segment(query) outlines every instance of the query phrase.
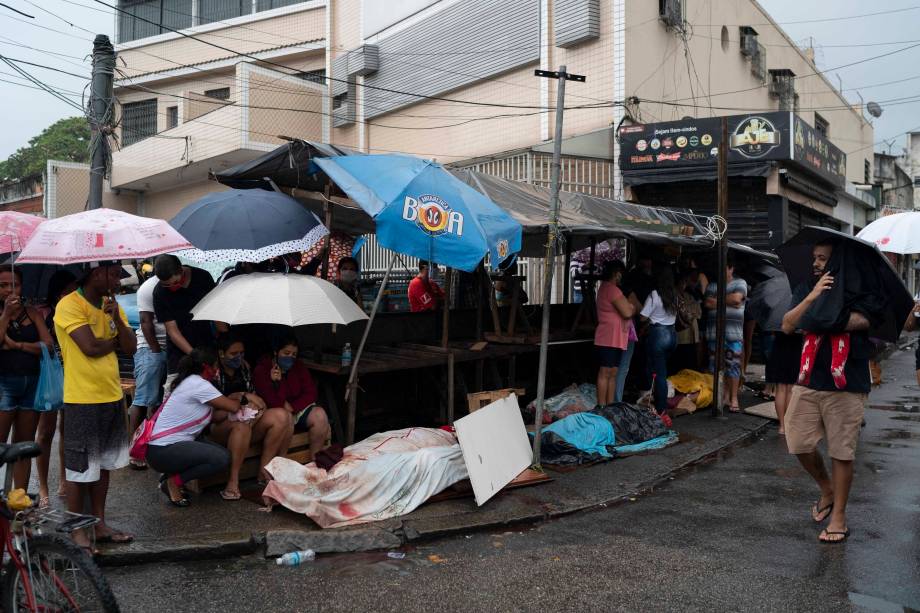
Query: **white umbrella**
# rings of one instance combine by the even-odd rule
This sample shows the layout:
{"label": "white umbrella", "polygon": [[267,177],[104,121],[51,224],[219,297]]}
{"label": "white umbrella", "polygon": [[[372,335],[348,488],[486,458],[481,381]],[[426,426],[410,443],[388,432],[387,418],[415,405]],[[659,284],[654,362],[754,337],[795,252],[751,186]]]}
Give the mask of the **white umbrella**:
{"label": "white umbrella", "polygon": [[858,238],[877,244],[880,251],[901,254],[920,254],[920,212],[904,212],[882,217],[871,223],[858,233]]}
{"label": "white umbrella", "polygon": [[230,325],[262,323],[295,326],[315,324],[347,324],[355,321],[367,319],[367,315],[352,299],[333,284],[313,276],[276,273],[252,273],[230,278],[219,285],[203,298],[192,310],[194,319],[225,322]]}

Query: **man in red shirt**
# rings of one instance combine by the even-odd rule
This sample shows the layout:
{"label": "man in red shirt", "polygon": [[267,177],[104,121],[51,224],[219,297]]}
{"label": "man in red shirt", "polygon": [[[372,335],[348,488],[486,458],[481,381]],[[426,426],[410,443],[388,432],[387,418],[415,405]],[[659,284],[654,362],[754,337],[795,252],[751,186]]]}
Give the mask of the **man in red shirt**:
{"label": "man in red shirt", "polygon": [[435,311],[444,297],[444,292],[437,284],[429,279],[430,262],[419,260],[419,273],[411,281],[408,288],[408,295],[410,311],[415,312]]}

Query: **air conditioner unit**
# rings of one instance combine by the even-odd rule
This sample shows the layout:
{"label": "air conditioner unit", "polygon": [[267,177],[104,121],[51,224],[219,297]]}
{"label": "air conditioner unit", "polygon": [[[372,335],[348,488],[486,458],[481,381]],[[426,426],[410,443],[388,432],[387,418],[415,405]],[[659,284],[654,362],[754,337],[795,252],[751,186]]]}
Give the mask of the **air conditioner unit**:
{"label": "air conditioner unit", "polygon": [[768,90],[770,95],[774,97],[781,98],[794,92],[794,82],[795,76],[794,72],[788,69],[777,69],[769,71],[770,75],[770,81]]}
{"label": "air conditioner unit", "polygon": [[757,52],[758,48],[758,33],[752,28],[748,26],[742,26],[740,29],[741,54],[752,58]]}
{"label": "air conditioner unit", "polygon": [[683,0],[659,0],[659,19],[668,27],[672,27],[676,28],[682,26],[684,21],[683,14]]}

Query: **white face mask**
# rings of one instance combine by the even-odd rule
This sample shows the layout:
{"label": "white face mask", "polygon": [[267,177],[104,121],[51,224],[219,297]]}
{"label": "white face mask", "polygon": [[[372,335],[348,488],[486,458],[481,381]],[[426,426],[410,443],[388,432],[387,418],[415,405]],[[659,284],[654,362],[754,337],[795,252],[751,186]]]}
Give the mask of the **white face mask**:
{"label": "white face mask", "polygon": [[358,275],[357,271],[351,270],[342,270],[339,274],[341,281],[348,283],[352,283],[356,280]]}

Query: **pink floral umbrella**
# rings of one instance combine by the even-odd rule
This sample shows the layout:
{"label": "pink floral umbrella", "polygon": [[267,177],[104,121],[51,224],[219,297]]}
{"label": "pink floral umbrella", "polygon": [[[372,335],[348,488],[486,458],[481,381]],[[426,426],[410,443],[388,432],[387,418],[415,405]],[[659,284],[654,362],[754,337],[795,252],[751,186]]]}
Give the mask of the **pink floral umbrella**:
{"label": "pink floral umbrella", "polygon": [[86,211],[46,221],[37,228],[17,259],[17,263],[67,264],[108,260],[140,259],[194,247],[191,243],[182,236],[164,220],[141,217],[117,210],[104,208]]}
{"label": "pink floral umbrella", "polygon": [[46,220],[35,215],[11,211],[2,211],[0,215],[0,254],[4,254],[21,251],[38,226]]}

